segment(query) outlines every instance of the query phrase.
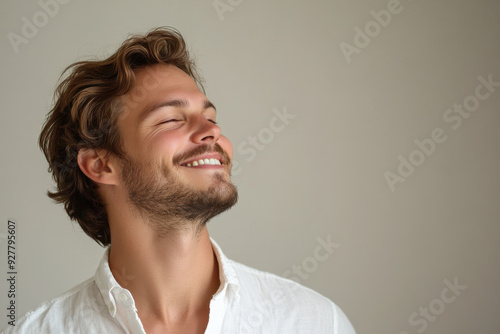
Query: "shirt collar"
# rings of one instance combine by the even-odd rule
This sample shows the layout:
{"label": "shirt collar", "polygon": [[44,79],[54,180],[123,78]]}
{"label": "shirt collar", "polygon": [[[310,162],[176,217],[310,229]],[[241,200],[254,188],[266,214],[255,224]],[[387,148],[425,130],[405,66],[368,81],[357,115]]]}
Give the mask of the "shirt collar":
{"label": "shirt collar", "polygon": [[116,302],[112,293],[113,289],[123,289],[117,282],[114,277],[110,269],[109,264],[109,256],[110,246],[105,251],[103,256],[94,276],[96,284],[112,317],[114,317],[116,313]]}
{"label": "shirt collar", "polygon": [[210,238],[214,252],[216,256],[219,266],[219,278],[221,283],[219,288],[215,295],[222,294],[225,292],[230,295],[226,297],[233,297],[237,300],[239,300],[239,286],[240,286],[238,278],[230,260],[225,256],[220,247],[212,238]]}
{"label": "shirt collar", "polygon": [[[231,262],[224,254],[217,243],[210,237],[212,247],[218,261],[220,285],[218,291],[214,294],[214,298],[221,296],[226,300],[234,298],[236,302],[239,301],[239,281]],[[118,284],[113,275],[109,266],[109,256],[110,246],[105,251],[103,256],[97,269],[94,277],[96,284],[112,317],[115,317],[116,313],[116,301],[112,290],[122,291],[125,290],[129,293],[129,291],[123,288]]]}

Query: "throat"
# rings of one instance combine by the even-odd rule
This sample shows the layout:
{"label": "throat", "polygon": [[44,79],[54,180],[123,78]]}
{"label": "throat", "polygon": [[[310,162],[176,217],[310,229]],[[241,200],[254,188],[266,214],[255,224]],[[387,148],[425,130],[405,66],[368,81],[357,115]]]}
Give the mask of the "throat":
{"label": "throat", "polygon": [[[150,240],[134,244],[143,246],[128,248],[112,245],[112,250],[110,254],[110,267],[119,284],[126,287],[132,294],[141,320],[148,333],[154,333],[160,329],[170,333],[203,333],[208,323],[210,301],[219,288],[220,284],[219,275],[219,265],[206,229],[205,227],[198,237],[182,233],[174,237],[159,239],[151,236]],[[127,282],[126,277],[133,278]],[[124,272],[127,277],[120,276]]]}

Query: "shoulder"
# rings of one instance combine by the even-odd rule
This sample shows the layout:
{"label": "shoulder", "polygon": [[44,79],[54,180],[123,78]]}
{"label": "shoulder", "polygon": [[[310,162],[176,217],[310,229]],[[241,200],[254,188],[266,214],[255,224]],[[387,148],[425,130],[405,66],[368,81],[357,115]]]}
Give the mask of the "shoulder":
{"label": "shoulder", "polygon": [[98,299],[99,295],[94,279],[92,278],[83,282],[57,297],[44,302],[15,321],[15,326],[8,325],[2,330],[1,334],[21,333],[25,334],[52,333],[78,333],[78,328],[82,320],[91,317],[95,317],[99,312],[101,315],[105,305],[103,301]]}
{"label": "shoulder", "polygon": [[318,328],[318,333],[355,333],[348,319],[339,307],[329,299],[317,292],[294,281],[271,273],[258,270],[234,261],[230,260],[239,281],[241,302],[243,308],[254,312],[256,317],[268,318],[273,320],[282,319],[284,327],[294,328],[294,334],[298,328]]}
{"label": "shoulder", "polygon": [[248,289],[255,297],[255,294],[259,295],[262,294],[269,298],[269,294],[276,295],[286,294],[295,300],[299,300],[303,301],[310,300],[325,306],[329,306],[331,301],[317,292],[294,281],[274,274],[256,269],[234,261],[230,260],[233,267],[241,284],[241,288],[245,293]]}
{"label": "shoulder", "polygon": [[240,285],[240,294],[244,295],[248,294],[254,298],[260,298],[272,301],[277,305],[290,306],[290,302],[295,308],[310,307],[321,308],[327,312],[331,312],[332,301],[317,292],[294,281],[277,275],[250,267],[234,261],[230,261],[237,275]]}

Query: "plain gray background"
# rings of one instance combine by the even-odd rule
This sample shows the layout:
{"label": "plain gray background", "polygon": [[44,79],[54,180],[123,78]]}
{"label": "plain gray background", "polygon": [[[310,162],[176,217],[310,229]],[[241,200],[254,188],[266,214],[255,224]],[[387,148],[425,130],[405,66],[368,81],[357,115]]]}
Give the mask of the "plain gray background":
{"label": "plain gray background", "polygon": [[[356,1],[348,0],[287,1],[243,0],[142,1],[72,1],[49,8],[49,16],[37,1],[4,0],[0,6],[1,48],[1,118],[0,266],[6,274],[6,242],[7,218],[17,222],[17,313],[21,314],[92,276],[104,251],[68,219],[61,205],[53,204],[44,192],[54,186],[36,142],[45,116],[51,106],[53,91],[62,70],[74,61],[110,55],[130,33],[143,33],[156,26],[169,25],[181,30],[204,76],[207,96],[216,104],[223,133],[232,140],[239,167],[233,178],[240,192],[239,205],[209,223],[209,231],[230,258],[279,275],[298,269],[302,274],[288,275],[330,298],[344,310],[359,333],[392,334],[435,333],[443,334],[468,333],[496,334],[500,332],[500,259],[500,190],[499,165],[500,87],[478,88],[482,99],[474,98],[480,77],[500,83],[500,2],[492,0],[471,1],[391,0]],[[15,47],[11,41],[13,34],[23,38],[27,21],[39,24],[38,31]],[[319,259],[314,250],[327,238],[338,244],[333,253]],[[8,306],[6,279],[1,279],[1,310]],[[472,111],[461,116],[452,110],[465,102]],[[385,175],[403,173],[391,189]],[[295,116],[282,123],[275,119],[277,111]],[[445,281],[463,286],[454,296]],[[438,143],[430,144],[433,131],[440,132]],[[402,159],[416,163],[417,167],[401,167]],[[415,142],[426,143],[427,155]],[[3,310],[0,325],[8,322]]]}

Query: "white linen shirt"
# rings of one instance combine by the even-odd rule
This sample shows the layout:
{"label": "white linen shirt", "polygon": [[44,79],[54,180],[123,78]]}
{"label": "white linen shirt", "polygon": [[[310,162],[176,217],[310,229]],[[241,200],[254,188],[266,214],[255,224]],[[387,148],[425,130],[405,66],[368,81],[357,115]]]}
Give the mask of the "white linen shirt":
{"label": "white linen shirt", "polygon": [[[341,309],[325,297],[291,280],[251,268],[226,258],[215,241],[211,240],[219,265],[219,276],[221,284],[217,292],[213,296],[210,303],[209,321],[205,333],[209,334],[228,333],[232,334],[261,333],[312,333],[355,334],[353,327]],[[73,288],[59,297],[43,303],[17,320],[15,326],[7,325],[0,334],[20,333],[25,334],[98,334],[102,333],[109,334],[119,333],[144,334],[145,332],[138,316],[133,297],[129,291],[117,283],[110,269],[108,260],[109,248],[107,248],[94,277]]]}

